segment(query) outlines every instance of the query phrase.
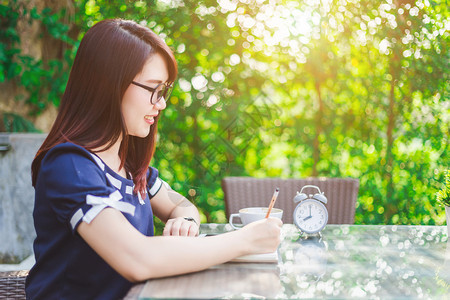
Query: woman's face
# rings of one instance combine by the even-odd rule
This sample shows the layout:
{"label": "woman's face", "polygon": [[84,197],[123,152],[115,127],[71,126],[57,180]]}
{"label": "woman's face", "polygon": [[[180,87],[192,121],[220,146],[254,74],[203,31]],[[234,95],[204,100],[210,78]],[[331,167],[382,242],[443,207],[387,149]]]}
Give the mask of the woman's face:
{"label": "woman's face", "polygon": [[[135,84],[130,84],[126,91],[122,100],[121,108],[128,134],[130,135],[144,138],[149,134],[151,126],[155,123],[155,118],[166,106],[165,99],[162,99],[155,104],[151,104],[150,99],[153,93]],[[162,55],[158,53],[151,56],[146,62],[141,73],[137,74],[133,81],[151,88],[156,88],[159,83],[164,83],[169,79],[168,69],[165,61]],[[157,94],[155,91],[154,95],[155,99]]]}

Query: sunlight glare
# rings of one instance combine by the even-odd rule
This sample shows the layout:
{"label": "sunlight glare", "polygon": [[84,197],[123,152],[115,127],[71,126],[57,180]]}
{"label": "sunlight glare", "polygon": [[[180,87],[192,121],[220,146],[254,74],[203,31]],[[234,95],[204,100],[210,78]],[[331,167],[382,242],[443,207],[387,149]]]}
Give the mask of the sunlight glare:
{"label": "sunlight glare", "polygon": [[222,9],[221,11],[224,13],[228,12],[229,11],[235,11],[237,7],[237,1],[223,0],[217,0],[218,3]]}

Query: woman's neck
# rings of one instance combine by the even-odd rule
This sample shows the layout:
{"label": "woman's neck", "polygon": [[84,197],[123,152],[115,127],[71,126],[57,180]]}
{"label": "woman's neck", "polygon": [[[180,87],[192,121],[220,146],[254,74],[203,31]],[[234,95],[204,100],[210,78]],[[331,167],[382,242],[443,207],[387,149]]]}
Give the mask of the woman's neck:
{"label": "woman's neck", "polygon": [[[93,149],[93,152],[101,158],[108,166],[110,168],[118,174],[125,178],[126,178],[126,172],[124,168],[120,168],[121,162],[119,154],[119,151],[121,143],[121,139],[118,139],[111,147],[106,150],[101,151],[97,152],[97,149]],[[102,149],[103,147],[102,148],[98,148],[98,149]]]}

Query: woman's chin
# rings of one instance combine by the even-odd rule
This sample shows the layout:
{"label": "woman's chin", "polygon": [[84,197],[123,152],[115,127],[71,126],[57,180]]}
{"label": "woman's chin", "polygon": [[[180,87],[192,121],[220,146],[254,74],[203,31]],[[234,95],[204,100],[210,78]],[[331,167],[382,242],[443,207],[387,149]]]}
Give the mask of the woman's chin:
{"label": "woman's chin", "polygon": [[130,133],[131,136],[139,137],[140,138],[144,138],[148,137],[148,136],[150,133],[150,126],[148,130],[143,130],[139,132]]}

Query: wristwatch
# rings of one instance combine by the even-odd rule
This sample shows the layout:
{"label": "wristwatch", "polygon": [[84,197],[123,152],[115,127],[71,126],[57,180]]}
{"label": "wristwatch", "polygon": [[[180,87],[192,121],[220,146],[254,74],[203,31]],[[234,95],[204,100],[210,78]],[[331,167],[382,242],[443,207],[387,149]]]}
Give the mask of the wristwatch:
{"label": "wristwatch", "polygon": [[194,218],[190,217],[184,217],[185,220],[193,222],[198,226],[198,224],[196,220]]}

